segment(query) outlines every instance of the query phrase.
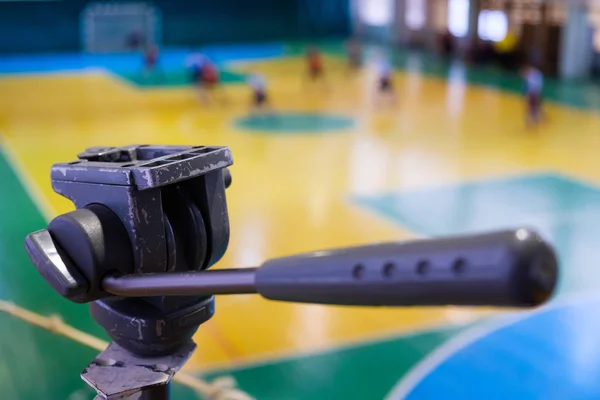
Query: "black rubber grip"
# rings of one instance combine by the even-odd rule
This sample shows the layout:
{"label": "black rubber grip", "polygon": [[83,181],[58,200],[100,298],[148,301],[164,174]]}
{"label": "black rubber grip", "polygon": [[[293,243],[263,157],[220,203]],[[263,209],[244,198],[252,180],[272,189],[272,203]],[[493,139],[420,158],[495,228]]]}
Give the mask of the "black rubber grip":
{"label": "black rubber grip", "polygon": [[339,250],[325,251],[290,257],[269,260],[258,269],[256,278],[257,292],[268,299],[285,301],[345,305],[427,306],[442,305],[478,305],[523,307],[536,306],[546,301],[554,291],[558,276],[557,258],[551,246],[545,242],[533,231],[524,229],[471,236],[439,238],[400,243],[387,243]]}

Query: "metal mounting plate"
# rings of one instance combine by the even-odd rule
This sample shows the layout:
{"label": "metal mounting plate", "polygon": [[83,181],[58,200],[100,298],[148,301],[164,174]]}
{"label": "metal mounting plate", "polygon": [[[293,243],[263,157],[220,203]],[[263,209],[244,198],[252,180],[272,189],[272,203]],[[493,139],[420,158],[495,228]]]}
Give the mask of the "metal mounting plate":
{"label": "metal mounting plate", "polygon": [[116,148],[91,148],[78,155],[79,160],[67,163],[54,164],[51,170],[51,180],[56,181],[63,181],[128,186],[135,186],[138,190],[142,190],[159,187],[200,176],[232,165],[233,161],[230,149],[224,146],[165,146],[132,145]]}

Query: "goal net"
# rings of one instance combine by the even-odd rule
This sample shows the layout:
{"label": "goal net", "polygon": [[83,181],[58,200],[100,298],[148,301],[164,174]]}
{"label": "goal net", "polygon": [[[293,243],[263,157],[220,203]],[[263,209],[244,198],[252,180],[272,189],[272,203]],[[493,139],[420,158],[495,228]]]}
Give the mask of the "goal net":
{"label": "goal net", "polygon": [[135,51],[140,49],[147,44],[161,45],[161,29],[160,12],[156,7],[150,4],[141,2],[124,3],[108,2],[89,3],[82,13],[82,25],[83,47],[86,52],[95,53],[120,52]]}

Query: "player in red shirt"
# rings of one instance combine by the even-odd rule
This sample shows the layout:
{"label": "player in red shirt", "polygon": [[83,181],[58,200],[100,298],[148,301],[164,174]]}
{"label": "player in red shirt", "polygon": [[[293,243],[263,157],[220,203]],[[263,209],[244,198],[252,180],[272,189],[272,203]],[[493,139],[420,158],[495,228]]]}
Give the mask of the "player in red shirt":
{"label": "player in red shirt", "polygon": [[204,101],[208,100],[208,96],[215,96],[215,91],[219,88],[220,95],[220,99],[222,102],[226,101],[225,94],[223,90],[220,86],[220,78],[219,71],[215,64],[211,60],[206,60],[202,65],[200,72],[200,78],[199,82],[201,97]]}
{"label": "player in red shirt", "polygon": [[159,65],[159,50],[157,46],[153,45],[148,45],[144,50],[144,75],[149,75],[158,72],[162,75],[162,71]]}
{"label": "player in red shirt", "polygon": [[201,70],[201,80],[204,86],[209,90],[214,88],[219,82],[219,73],[215,65],[211,61],[207,61],[203,66]]}
{"label": "player in red shirt", "polygon": [[323,77],[324,71],[322,59],[321,54],[317,48],[311,45],[307,50],[306,57],[307,55],[308,74],[309,78],[313,81]]}

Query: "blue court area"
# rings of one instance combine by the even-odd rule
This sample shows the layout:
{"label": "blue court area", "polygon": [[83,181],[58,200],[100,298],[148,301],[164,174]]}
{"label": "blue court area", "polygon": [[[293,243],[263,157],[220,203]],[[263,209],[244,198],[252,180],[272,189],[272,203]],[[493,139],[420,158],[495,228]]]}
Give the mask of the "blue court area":
{"label": "blue court area", "polygon": [[600,298],[581,299],[547,309],[527,318],[492,331],[461,348],[456,348],[454,352],[440,364],[432,364],[432,370],[427,373],[412,387],[400,388],[393,397],[411,400],[439,398],[439,393],[451,393],[453,399],[597,399],[600,392],[600,345],[597,339],[600,335]]}
{"label": "blue court area", "polygon": [[458,345],[464,338],[456,338],[443,346],[439,358],[433,354],[422,363],[423,373],[412,382],[405,382],[393,393],[392,398],[425,399],[438,398],[440,393],[451,393],[454,399],[597,399],[600,387],[597,377],[600,372],[600,346],[597,339],[600,334],[600,298],[569,299],[564,294],[597,290],[600,286],[600,277],[596,255],[600,233],[600,189],[565,176],[545,173],[473,182],[409,192],[386,193],[354,198],[356,203],[383,217],[422,235],[432,236],[474,232],[519,226],[533,226],[556,246],[562,266],[561,290],[553,305],[517,321],[491,328],[479,326],[464,334],[467,338],[474,332],[484,330],[481,335]]}
{"label": "blue court area", "polygon": [[354,121],[352,118],[340,115],[332,115],[317,113],[272,113],[274,114],[257,115],[253,115],[241,118],[235,121],[235,126],[239,129],[256,133],[284,134],[292,134],[309,133],[320,134],[351,129],[354,125]]}

